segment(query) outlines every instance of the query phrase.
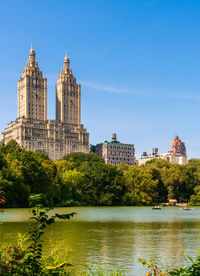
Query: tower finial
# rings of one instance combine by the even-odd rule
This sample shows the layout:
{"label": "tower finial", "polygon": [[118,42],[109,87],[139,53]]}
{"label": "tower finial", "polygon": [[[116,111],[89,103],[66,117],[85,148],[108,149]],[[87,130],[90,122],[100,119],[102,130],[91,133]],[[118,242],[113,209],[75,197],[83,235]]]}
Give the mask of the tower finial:
{"label": "tower finial", "polygon": [[33,48],[33,43],[31,43],[31,48],[29,52],[29,61],[32,63],[36,62],[35,61],[35,52]]}
{"label": "tower finial", "polygon": [[68,71],[69,70],[69,66],[70,62],[67,54],[67,50],[66,49],[66,54],[64,60],[64,68]]}

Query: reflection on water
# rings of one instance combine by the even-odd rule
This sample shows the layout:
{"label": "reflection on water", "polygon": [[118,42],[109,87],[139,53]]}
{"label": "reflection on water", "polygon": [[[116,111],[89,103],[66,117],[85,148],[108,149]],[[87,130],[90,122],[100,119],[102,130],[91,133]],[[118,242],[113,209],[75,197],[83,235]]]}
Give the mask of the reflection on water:
{"label": "reflection on water", "polygon": [[[115,265],[117,264],[126,268],[129,275],[144,275],[144,268],[138,262],[138,257],[147,258],[154,257],[160,259],[163,264],[178,265],[184,261],[183,253],[186,252],[194,256],[200,248],[200,208],[196,208],[191,211],[184,211],[178,208],[167,207],[160,211],[153,210],[149,207],[75,207],[71,208],[55,208],[56,212],[61,213],[65,213],[74,211],[79,214],[69,222],[58,221],[47,229],[44,239],[45,253],[47,253],[60,241],[62,241],[76,252],[76,257],[75,262],[82,264],[97,263]],[[7,209],[4,213],[0,215],[1,220],[0,227],[0,240],[10,242],[16,242],[18,232],[24,233],[32,225],[28,221],[30,214],[30,209]]]}

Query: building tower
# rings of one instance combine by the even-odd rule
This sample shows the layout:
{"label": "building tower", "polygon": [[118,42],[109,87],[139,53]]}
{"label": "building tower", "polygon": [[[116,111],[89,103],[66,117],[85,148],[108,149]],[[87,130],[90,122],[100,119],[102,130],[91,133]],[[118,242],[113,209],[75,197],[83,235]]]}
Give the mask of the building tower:
{"label": "building tower", "polygon": [[2,139],[7,143],[13,139],[23,148],[33,151],[47,153],[50,159],[57,160],[62,159],[65,155],[76,152],[80,152],[89,153],[89,134],[80,121],[80,90],[81,92],[80,85],[76,84],[76,81],[69,66],[69,60],[66,53],[64,61],[64,67],[58,77],[58,81],[56,87],[56,120],[47,120],[47,80],[39,69],[37,61],[35,59],[35,52],[32,45],[26,67],[23,69],[22,76],[18,81],[18,117],[15,121],[8,124],[2,134]]}
{"label": "building tower", "polygon": [[29,59],[27,62],[26,68],[23,69],[22,76],[18,81],[18,118],[22,118],[38,120],[47,120],[47,79],[43,78],[43,74],[38,67],[38,63],[35,59],[35,52],[32,44],[29,54]]}
{"label": "building tower", "polygon": [[170,152],[173,156],[173,154],[175,155],[179,154],[185,156],[186,156],[186,148],[184,142],[181,141],[177,135],[176,135],[174,139],[173,140]]}
{"label": "building tower", "polygon": [[56,90],[56,120],[64,123],[81,124],[81,85],[76,83],[76,78],[73,76],[71,67],[70,66],[70,62],[66,51],[66,55],[64,61],[64,66],[61,70],[61,74],[59,75],[57,79]]}

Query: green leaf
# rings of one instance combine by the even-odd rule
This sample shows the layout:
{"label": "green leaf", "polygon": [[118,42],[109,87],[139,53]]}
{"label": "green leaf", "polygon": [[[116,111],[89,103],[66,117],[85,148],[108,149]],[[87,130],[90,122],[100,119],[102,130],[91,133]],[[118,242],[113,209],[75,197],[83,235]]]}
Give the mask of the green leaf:
{"label": "green leaf", "polygon": [[72,212],[74,213],[64,214],[55,214],[56,217],[60,219],[64,219],[65,220],[66,219],[71,220],[69,219],[78,213]]}

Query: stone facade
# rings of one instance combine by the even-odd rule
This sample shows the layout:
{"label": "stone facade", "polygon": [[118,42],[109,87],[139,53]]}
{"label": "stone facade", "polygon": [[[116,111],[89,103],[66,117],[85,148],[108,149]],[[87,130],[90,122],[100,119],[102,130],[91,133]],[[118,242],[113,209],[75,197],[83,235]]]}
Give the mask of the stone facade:
{"label": "stone facade", "polygon": [[139,165],[144,165],[146,162],[156,158],[160,158],[168,160],[170,163],[175,164],[184,165],[187,163],[186,148],[184,142],[181,141],[178,136],[175,136],[172,143],[171,150],[166,153],[158,155],[158,150],[157,148],[153,148],[152,152],[153,153],[148,155],[146,152],[144,152],[138,162]]}
{"label": "stone facade", "polygon": [[95,147],[95,153],[102,157],[105,161],[105,163],[110,164],[117,165],[121,163],[126,163],[129,165],[135,165],[135,148],[133,144],[124,144],[119,142],[116,138],[116,134],[113,134],[111,142],[105,141],[104,143],[98,144]]}
{"label": "stone facade", "polygon": [[138,165],[140,166],[141,165],[145,165],[147,161],[151,161],[153,159],[158,158],[160,157],[156,157],[149,155],[145,157],[143,155],[138,161]]}
{"label": "stone facade", "polygon": [[172,146],[170,152],[170,153],[175,155],[179,154],[185,156],[186,156],[186,148],[184,142],[181,141],[178,136],[175,136],[174,140],[173,138]]}
{"label": "stone facade", "polygon": [[23,69],[22,76],[18,82],[18,117],[15,122],[8,124],[7,127],[2,134],[2,138],[6,143],[12,139],[16,140],[22,148],[29,150],[47,153],[51,159],[59,160],[66,154],[77,152],[89,153],[89,134],[81,123],[80,113],[81,111],[81,86],[75,82],[76,80],[69,65],[69,60],[67,55],[64,60],[64,67],[58,77],[56,88],[56,120],[47,120],[47,80],[39,69],[37,61],[35,59],[35,52],[31,46],[31,48],[26,68]]}
{"label": "stone facade", "polygon": [[187,162],[187,157],[186,155],[176,154],[172,154],[169,152],[167,153],[159,155],[161,156],[159,157],[167,160],[171,163],[174,164],[185,165]]}
{"label": "stone facade", "polygon": [[41,120],[47,120],[47,79],[42,77],[44,76],[38,67],[38,63],[35,59],[35,52],[32,46],[29,55],[29,59],[27,62],[26,68],[23,69],[22,76],[18,81],[18,118],[24,117],[28,119]]}
{"label": "stone facade", "polygon": [[185,165],[187,163],[186,148],[184,142],[181,141],[178,136],[174,136],[176,137],[173,139],[172,145],[170,151],[164,154],[161,154],[161,158],[167,159],[170,163],[175,164]]}
{"label": "stone facade", "polygon": [[76,79],[73,75],[72,73],[72,69],[69,67],[70,63],[69,59],[67,56],[67,52],[64,61],[64,66],[61,71],[61,73],[58,77],[58,78],[56,86],[56,120],[65,123],[80,124],[81,120],[81,85],[76,83]]}
{"label": "stone facade", "polygon": [[147,154],[146,150],[144,153],[143,151],[143,155],[142,153],[141,157],[138,161],[138,165],[141,166],[139,165],[144,165],[146,162],[156,158],[159,158],[158,152],[158,148],[152,148],[152,154]]}

